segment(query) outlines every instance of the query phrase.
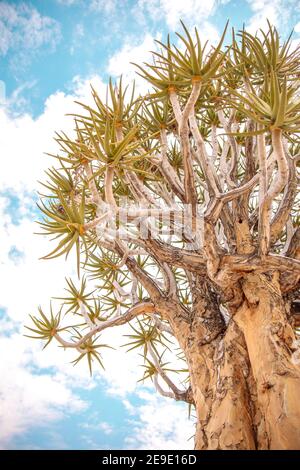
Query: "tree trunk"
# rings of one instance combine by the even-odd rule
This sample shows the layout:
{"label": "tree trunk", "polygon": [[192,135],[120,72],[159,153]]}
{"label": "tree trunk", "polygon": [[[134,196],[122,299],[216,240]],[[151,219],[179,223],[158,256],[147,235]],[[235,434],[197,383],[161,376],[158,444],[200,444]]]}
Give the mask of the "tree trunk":
{"label": "tree trunk", "polygon": [[300,449],[300,366],[295,356],[296,344],[295,334],[287,318],[287,311],[280,290],[277,273],[271,275],[265,274],[261,275],[257,274],[249,275],[244,282],[243,289],[245,296],[245,301],[236,315],[236,320],[244,334],[254,379],[256,384],[258,407],[265,421],[269,449]]}
{"label": "tree trunk", "polygon": [[230,321],[226,331],[221,331],[213,339],[203,342],[203,312],[200,312],[198,320],[199,327],[195,329],[196,319],[194,319],[189,337],[183,344],[190,371],[192,388],[196,406],[197,422],[195,441],[195,449],[300,449],[300,368],[295,357],[295,336],[292,328],[288,321],[284,302],[279,287],[277,274],[272,275],[266,274],[250,274],[243,280],[242,287],[244,300]]}

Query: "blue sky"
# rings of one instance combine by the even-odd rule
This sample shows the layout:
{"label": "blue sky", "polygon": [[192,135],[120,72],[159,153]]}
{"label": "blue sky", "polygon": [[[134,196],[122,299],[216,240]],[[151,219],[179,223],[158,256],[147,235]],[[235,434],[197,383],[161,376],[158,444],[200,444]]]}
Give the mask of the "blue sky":
{"label": "blue sky", "polygon": [[[38,304],[47,305],[48,299],[62,292],[65,276],[73,273],[71,263],[65,266],[63,261],[43,262],[37,259],[48,250],[47,241],[34,235],[36,212],[35,206],[37,183],[49,163],[43,152],[56,151],[52,137],[55,130],[69,130],[72,126],[70,120],[65,114],[74,110],[74,100],[89,101],[89,82],[103,93],[109,76],[117,77],[121,72],[129,82],[135,76],[130,61],[140,62],[148,58],[147,52],[155,47],[154,38],[164,38],[168,32],[174,33],[181,17],[189,26],[197,26],[203,38],[216,42],[227,19],[237,30],[244,25],[252,32],[266,25],[266,17],[278,27],[284,37],[295,27],[295,43],[300,36],[300,4],[293,0],[187,0],[183,1],[173,0],[36,0],[31,2],[15,1],[0,1],[0,81],[0,152],[1,158],[0,185],[0,286],[0,372],[2,377],[0,387],[0,448],[14,449],[29,448],[101,449],[132,448],[190,448],[193,423],[187,419],[187,408],[158,397],[149,386],[136,385],[142,373],[136,366],[137,357],[118,350],[105,353],[106,372],[98,372],[91,380],[85,367],[74,369],[70,364],[70,358],[57,348],[51,346],[43,353],[39,342],[31,342],[22,336],[28,313],[33,313]],[[117,346],[122,342],[122,332],[114,332],[107,338]]]}

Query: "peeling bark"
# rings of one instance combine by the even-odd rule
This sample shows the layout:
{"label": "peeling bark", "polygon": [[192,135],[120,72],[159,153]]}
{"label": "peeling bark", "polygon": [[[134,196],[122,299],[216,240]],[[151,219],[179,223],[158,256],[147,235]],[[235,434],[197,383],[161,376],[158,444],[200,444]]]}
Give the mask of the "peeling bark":
{"label": "peeling bark", "polygon": [[243,287],[246,299],[236,316],[236,320],[244,334],[253,373],[257,388],[257,397],[260,410],[265,419],[268,439],[268,448],[273,449],[300,449],[300,404],[299,400],[300,380],[300,366],[292,360],[295,349],[295,335],[287,317],[285,307],[280,290],[277,275],[256,275],[252,274],[245,279]]}
{"label": "peeling bark", "polygon": [[300,376],[300,369],[293,359],[295,348],[295,335],[288,319],[284,301],[279,287],[278,274],[251,274],[246,276],[242,283],[243,302],[231,318],[226,328],[218,312],[218,302],[215,303],[207,285],[203,281],[201,290],[199,282],[194,285],[194,315],[189,327],[177,329],[176,335],[185,353],[190,371],[190,377],[197,417],[195,440],[195,448],[199,450],[278,449],[300,449],[300,408],[299,404]]}

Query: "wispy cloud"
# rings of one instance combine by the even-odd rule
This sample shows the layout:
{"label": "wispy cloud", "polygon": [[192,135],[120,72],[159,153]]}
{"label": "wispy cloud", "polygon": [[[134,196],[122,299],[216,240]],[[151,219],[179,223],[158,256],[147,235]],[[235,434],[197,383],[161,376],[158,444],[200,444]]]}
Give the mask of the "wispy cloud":
{"label": "wispy cloud", "polygon": [[[82,411],[87,405],[77,394],[72,391],[70,376],[63,378],[58,374],[36,369],[36,358],[41,354],[37,344],[33,350],[31,343],[17,333],[10,336],[1,336],[0,349],[1,357],[7,358],[0,363],[1,382],[0,405],[0,448],[10,448],[11,439],[27,431],[31,428],[47,427],[57,420],[61,419],[65,413]],[[3,324],[1,330],[3,334]]]}
{"label": "wispy cloud", "polygon": [[56,0],[57,2],[58,3],[63,5],[70,6],[74,4],[78,3],[78,0]]}
{"label": "wispy cloud", "polygon": [[112,434],[114,430],[113,426],[105,421],[101,421],[103,422],[93,423],[83,423],[81,427],[86,430],[101,431],[105,434],[107,435]]}
{"label": "wispy cloud", "polygon": [[[110,57],[107,69],[108,73],[113,76],[116,77],[121,74],[128,81],[136,79],[141,83],[141,81],[135,73],[137,69],[132,63],[141,64],[150,60],[151,55],[150,51],[157,49],[154,36],[153,38],[148,32],[141,41],[136,39],[125,41],[120,50]],[[160,34],[156,39],[161,39]]]}
{"label": "wispy cloud", "polygon": [[16,116],[20,113],[24,112],[25,108],[30,107],[30,99],[25,95],[29,92],[34,88],[37,83],[37,80],[33,80],[29,81],[24,81],[16,88],[13,91],[9,96],[5,95],[3,98],[2,102],[0,102],[0,106],[2,106]]}
{"label": "wispy cloud", "polygon": [[130,422],[130,427],[131,433],[127,438],[125,443],[127,448],[136,449],[193,449],[193,436],[195,432],[194,419],[188,419],[188,410],[187,405],[177,404],[168,399],[163,399],[154,393],[150,393],[142,391],[138,394],[144,402],[141,406],[134,408],[133,413],[133,418]]}
{"label": "wispy cloud", "polygon": [[89,1],[83,0],[56,0],[57,2],[58,3],[67,6],[72,6],[78,4],[83,4],[88,5],[89,10],[93,12],[99,12],[104,13],[102,12],[110,13],[114,12],[119,3],[118,0],[87,0]]}
{"label": "wispy cloud", "polygon": [[90,5],[90,9],[93,11],[104,12],[102,11],[109,13],[114,12],[118,4],[117,0],[91,0]]}
{"label": "wispy cloud", "polygon": [[61,38],[61,31],[60,24],[54,19],[47,16],[43,16],[36,8],[24,2],[14,4],[4,1],[0,1],[0,55],[5,56],[11,52],[14,52],[14,59],[11,65],[16,66],[18,64],[22,66],[26,65],[35,54],[44,46],[53,51]]}
{"label": "wispy cloud", "polygon": [[[55,152],[55,144],[52,140],[53,130],[62,128],[69,133],[72,127],[72,118],[64,116],[66,112],[75,112],[74,98],[91,104],[90,81],[105,98],[105,86],[99,77],[83,80],[75,76],[69,95],[58,92],[48,98],[43,113],[35,119],[28,115],[13,117],[7,115],[4,110],[0,110],[0,124],[2,131],[0,142],[0,154],[5,155],[0,180],[0,185],[3,191],[0,195],[0,282],[1,288],[0,309],[6,313],[0,324],[2,335],[0,343],[0,356],[9,358],[0,365],[1,382],[0,387],[0,430],[0,446],[7,448],[14,446],[15,438],[43,425],[50,438],[54,425],[71,413],[80,413],[87,404],[80,396],[81,390],[98,385],[101,377],[99,400],[102,394],[123,400],[129,414],[128,398],[132,401],[132,409],[144,411],[135,406],[136,391],[141,389],[141,384],[137,389],[137,381],[142,374],[138,352],[127,354],[119,346],[125,342],[122,335],[128,333],[128,326],[105,332],[102,342],[111,344],[117,350],[106,350],[104,356],[105,371],[97,371],[93,380],[89,378],[87,366],[83,363],[73,369],[70,363],[74,358],[74,351],[64,351],[52,344],[43,352],[41,343],[23,337],[23,325],[28,323],[28,313],[35,314],[37,305],[47,309],[50,296],[62,296],[65,283],[64,277],[74,275],[71,255],[67,266],[63,258],[46,262],[38,259],[49,250],[49,240],[33,234],[37,229],[32,212],[34,205],[34,191],[37,180],[43,179],[43,170],[49,166],[48,158],[42,155],[43,151]],[[83,431],[88,440],[90,435],[111,437],[115,436],[114,413],[112,409],[111,421],[100,416],[94,420],[87,420]],[[160,420],[160,430],[152,424],[146,424],[139,412],[133,416],[134,425],[138,431],[142,426],[154,434],[148,445],[155,446],[157,441],[165,436],[163,424]],[[185,412],[175,404],[169,409],[180,424],[185,418]],[[143,397],[146,419],[151,415],[151,408],[147,407],[149,394]],[[87,448],[100,448],[97,439],[84,441]],[[171,447],[172,438],[168,436],[170,425],[167,421],[167,443]],[[132,440],[123,443],[123,447],[134,445]],[[17,262],[11,251],[21,254]],[[149,406],[161,408],[159,404],[151,402]],[[138,439],[137,444],[141,448],[145,443]],[[183,432],[186,441],[190,432]]]}
{"label": "wispy cloud", "polygon": [[261,28],[266,30],[267,24],[267,20],[273,25],[277,27],[282,30],[285,30],[298,7],[299,3],[297,0],[247,0],[248,3],[253,13],[253,14],[249,19],[246,26],[248,31],[255,34],[257,30]]}
{"label": "wispy cloud", "polygon": [[206,19],[214,12],[216,7],[219,2],[218,0],[206,0],[205,2],[202,0],[184,0],[186,1],[178,0],[139,0],[136,8],[142,11],[144,11],[154,19],[158,18],[162,20],[164,19],[168,27],[174,29],[179,23],[180,19],[187,22],[198,23]]}

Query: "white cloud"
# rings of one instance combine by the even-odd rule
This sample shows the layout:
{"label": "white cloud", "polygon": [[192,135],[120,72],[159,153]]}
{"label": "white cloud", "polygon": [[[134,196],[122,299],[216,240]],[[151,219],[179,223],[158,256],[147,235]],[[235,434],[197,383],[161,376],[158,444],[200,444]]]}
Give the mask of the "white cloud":
{"label": "white cloud", "polygon": [[10,96],[5,96],[3,101],[2,104],[7,108],[13,109],[15,114],[16,113],[20,110],[25,109],[28,103],[28,99],[24,97],[24,91],[30,90],[31,89],[35,86],[37,82],[36,80],[31,80],[33,81],[25,81],[15,89],[13,91]]}
{"label": "white cloud", "polygon": [[0,54],[5,56],[10,50],[14,50],[16,57],[14,62],[21,61],[24,65],[30,56],[43,46],[47,46],[53,49],[61,38],[60,26],[58,22],[52,18],[40,14],[37,9],[24,2],[13,4],[3,1],[0,4]]}
{"label": "white cloud", "polygon": [[[0,199],[0,216],[5,228],[0,231],[1,256],[0,267],[1,303],[11,320],[6,319],[1,321],[1,332],[6,331],[9,336],[0,338],[0,355],[10,359],[1,362],[0,370],[1,378],[0,392],[2,409],[1,421],[0,446],[7,448],[13,437],[41,424],[51,431],[51,423],[62,418],[70,412],[80,412],[87,404],[80,400],[80,388],[100,386],[97,378],[102,377],[102,393],[108,393],[121,399],[129,413],[134,411],[134,430],[136,441],[132,438],[124,443],[124,447],[155,448],[159,445],[166,448],[176,448],[186,445],[186,441],[191,434],[186,411],[177,404],[146,394],[139,393],[145,404],[137,408],[132,397],[129,402],[127,396],[141,390],[142,385],[137,383],[143,372],[138,351],[127,353],[119,346],[125,342],[123,335],[129,332],[128,326],[107,330],[103,333],[102,342],[114,346],[116,350],[104,349],[103,358],[106,371],[96,369],[95,379],[89,379],[87,364],[83,361],[73,369],[70,363],[77,355],[72,351],[63,351],[54,342],[42,352],[41,343],[21,336],[28,333],[21,326],[29,323],[28,313],[35,313],[37,305],[41,303],[48,312],[48,300],[51,295],[60,296],[64,285],[64,276],[71,273],[72,258],[66,265],[62,259],[50,261],[38,261],[37,257],[49,249],[49,244],[44,239],[33,234],[33,223],[27,219],[26,212],[19,225],[12,224],[9,215],[4,211],[7,202],[4,197]],[[18,263],[9,257],[9,251],[13,245],[24,254]],[[98,430],[108,435],[113,432],[112,424],[99,421]],[[154,393],[150,380],[146,385]],[[145,431],[144,438],[141,437],[141,427]],[[167,410],[168,417],[162,410]]]}
{"label": "white cloud", "polygon": [[[143,66],[144,63],[152,63],[152,56],[151,52],[158,50],[158,46],[154,39],[162,40],[160,32],[154,37],[148,33],[139,42],[135,39],[128,38],[127,40],[120,50],[110,57],[107,68],[107,72],[114,77],[122,76],[128,84],[135,79],[138,93],[145,94],[152,87],[148,82],[140,77],[136,72],[140,71],[132,64],[137,64]],[[200,38],[204,41],[209,40],[210,44],[215,44],[219,38],[219,34],[216,28],[210,23],[204,20],[199,31]],[[178,48],[182,48],[182,43],[177,43]]]}
{"label": "white cloud", "polygon": [[119,76],[121,73],[125,76],[132,75],[136,71],[136,67],[130,63],[133,62],[142,65],[143,62],[148,62],[151,56],[150,52],[156,49],[155,39],[149,33],[145,35],[144,39],[137,44],[136,40],[134,44],[129,40],[123,45],[121,49],[112,56],[110,58],[108,66],[108,73],[114,76]]}
{"label": "white cloud", "polygon": [[89,0],[89,3],[85,0],[55,0],[60,4],[61,4],[65,6],[71,6],[80,3],[80,4],[84,4],[86,5],[88,3],[89,10],[93,12],[104,13],[110,13],[114,12],[119,2],[116,0]]}
{"label": "white cloud", "polygon": [[71,376],[65,376],[63,381],[59,374],[52,375],[46,372],[35,371],[31,368],[36,364],[36,357],[41,354],[40,347],[33,347],[28,340],[16,333],[8,337],[1,336],[0,345],[0,356],[5,359],[0,362],[1,385],[0,402],[0,448],[9,448],[11,438],[24,432],[32,427],[46,427],[70,412],[80,412],[87,406],[72,389],[72,381]]}
{"label": "white cloud", "polygon": [[32,191],[37,189],[37,181],[43,177],[43,170],[48,168],[49,164],[53,165],[53,160],[45,156],[45,152],[52,153],[57,151],[57,145],[53,138],[54,132],[63,129],[69,133],[73,127],[72,117],[66,117],[66,113],[78,112],[80,107],[73,103],[75,99],[91,102],[90,82],[102,93],[105,87],[98,76],[82,81],[79,77],[75,77],[69,94],[58,91],[46,100],[44,111],[38,118],[34,119],[28,114],[23,114],[13,119],[3,108],[0,108],[0,125],[2,130],[0,138],[1,155],[6,155],[2,160],[2,168],[0,176],[0,186],[2,190],[11,188],[15,191]]}
{"label": "white cloud", "polygon": [[[144,370],[137,365],[142,362],[137,352],[125,354],[125,348],[119,348],[125,341],[122,335],[128,332],[128,327],[107,330],[103,336],[103,343],[109,343],[119,350],[104,350],[103,357],[106,370],[97,372],[94,379],[89,378],[87,365],[83,361],[74,369],[69,362],[76,356],[73,351],[64,351],[53,343],[42,352],[40,342],[22,337],[24,324],[28,324],[28,313],[35,314],[37,305],[41,305],[48,310],[50,296],[60,296],[65,285],[64,277],[74,274],[74,263],[71,257],[66,264],[63,258],[50,261],[37,260],[49,250],[49,239],[34,234],[37,228],[32,219],[33,204],[32,193],[37,187],[36,180],[43,179],[43,170],[49,166],[49,159],[42,155],[44,151],[55,152],[57,146],[52,140],[53,130],[61,128],[68,132],[72,126],[72,118],[64,116],[66,112],[78,111],[78,106],[72,102],[76,100],[92,103],[89,84],[90,80],[101,95],[105,97],[105,86],[98,76],[85,81],[75,76],[68,95],[58,91],[47,99],[43,113],[35,120],[29,114],[13,117],[6,113],[4,109],[0,110],[0,152],[2,156],[2,170],[0,174],[0,184],[2,191],[0,195],[0,244],[1,248],[0,269],[0,281],[1,289],[0,306],[6,310],[6,317],[1,320],[1,332],[5,331],[7,336],[1,336],[0,355],[8,359],[1,362],[0,371],[1,423],[0,446],[8,448],[14,436],[25,433],[29,429],[43,424],[51,434],[51,424],[72,412],[80,412],[86,404],[80,398],[80,388],[99,386],[98,377],[106,385],[102,392],[117,396],[127,404],[127,410],[135,405],[128,402],[128,394],[136,393],[138,380]],[[134,418],[134,425],[139,433],[139,426],[145,426],[148,443],[137,436],[137,445],[154,448],[161,439],[161,445],[175,446],[182,438],[184,443],[190,434],[180,423],[186,422],[186,413],[174,403],[167,408],[172,415],[172,423],[166,419],[166,429],[159,416],[165,401],[159,402],[156,396],[153,401],[149,393],[142,397],[146,403],[135,411],[139,412]],[[21,207],[8,213],[11,196],[18,197]],[[99,421],[99,432],[110,434],[112,423]],[[11,257],[12,248],[22,255]],[[173,434],[169,435],[170,426],[175,428]],[[161,424],[153,424],[151,416]],[[134,445],[132,440],[123,445]],[[15,225],[15,217],[20,218]],[[181,431],[174,421],[179,423]],[[150,381],[147,387],[152,387]]]}
{"label": "white cloud", "polygon": [[218,2],[215,0],[194,0],[139,0],[138,3],[137,9],[145,10],[154,19],[165,19],[167,26],[173,29],[177,27],[180,20],[190,23],[197,24],[209,17],[214,12]]}
{"label": "white cloud", "polygon": [[[1,224],[0,241],[1,245],[0,270],[0,282],[2,285],[2,290],[0,302],[0,308],[7,308],[7,314],[16,321],[22,322],[27,314],[33,312],[40,303],[45,303],[46,299],[51,296],[57,295],[55,290],[59,289],[59,293],[61,293],[60,285],[64,285],[64,275],[72,273],[72,269],[70,265],[66,266],[63,259],[46,262],[38,259],[49,251],[49,241],[42,237],[34,234],[38,228],[36,224],[27,217],[22,218],[18,225],[13,224],[9,216],[4,214],[1,218]],[[10,256],[11,247],[15,247],[22,255],[18,261]],[[18,295],[14,294],[17,286]]]}
{"label": "white cloud", "polygon": [[82,23],[77,23],[74,28],[72,35],[72,39],[70,47],[70,54],[73,55],[77,48],[80,46],[85,35],[85,31],[84,27]]}
{"label": "white cloud", "polygon": [[207,40],[209,44],[210,45],[214,45],[219,41],[220,37],[219,31],[218,30],[211,22],[207,21],[203,21],[199,26],[196,22],[195,25],[198,30],[200,39],[203,43],[204,44]]}
{"label": "white cloud", "polygon": [[[1,362],[1,423],[0,446],[5,447],[14,436],[31,427],[42,425],[47,426],[70,411],[80,411],[85,404],[72,390],[73,386],[84,387],[94,384],[89,378],[85,363],[74,369],[70,364],[75,354],[66,354],[59,348],[51,346],[42,352],[40,343],[23,337],[22,325],[29,322],[28,313],[35,313],[38,304],[48,308],[50,296],[62,294],[62,289],[65,284],[64,277],[74,272],[74,264],[71,259],[67,266],[62,258],[48,263],[38,259],[49,251],[49,240],[33,234],[38,230],[31,214],[34,207],[33,192],[37,187],[36,179],[43,179],[43,170],[49,166],[49,161],[42,152],[54,150],[55,146],[52,140],[54,130],[62,127],[67,130],[72,128],[72,119],[65,116],[66,112],[75,110],[74,99],[92,100],[88,95],[88,85],[77,77],[72,85],[74,89],[73,93],[68,95],[58,92],[48,98],[43,114],[34,120],[29,114],[13,117],[6,113],[4,109],[0,110],[1,133],[0,142],[0,152],[2,156],[2,170],[0,180],[0,243],[1,247],[0,266],[1,299],[0,308],[5,309],[6,317],[1,320],[1,333],[9,336],[1,338],[1,357],[7,356],[7,360]],[[21,206],[8,213],[9,203],[12,196],[19,199]],[[99,78],[94,77],[90,80],[99,88],[103,85]],[[11,257],[12,248],[22,255],[18,257]],[[51,367],[55,372],[40,372]],[[12,218],[18,217],[18,225]]]}
{"label": "white cloud", "polygon": [[294,14],[298,4],[297,0],[247,0],[251,9],[253,13],[252,17],[248,20],[246,28],[250,33],[254,34],[260,28],[264,30],[267,28],[267,19],[273,25],[280,28],[284,30]]}
{"label": "white cloud", "polygon": [[56,0],[58,3],[63,5],[70,6],[76,3],[78,3],[78,0]]}
{"label": "white cloud", "polygon": [[119,3],[115,0],[91,0],[90,5],[90,9],[91,11],[100,12],[110,13],[114,12],[118,4]]}
{"label": "white cloud", "polygon": [[[114,77],[122,76],[128,84],[135,79],[137,87],[137,91],[143,94],[147,92],[149,88],[149,84],[137,74],[137,68],[132,63],[143,65],[143,62],[151,63],[151,51],[158,49],[154,38],[149,33],[138,43],[134,39],[132,43],[129,38],[118,52],[112,55],[108,63],[107,72]],[[155,39],[161,39],[160,33]]]}
{"label": "white cloud", "polygon": [[75,35],[77,38],[81,38],[84,37],[84,28],[83,24],[79,23],[78,23],[75,28]]}
{"label": "white cloud", "polygon": [[109,424],[107,422],[104,422],[100,423],[99,427],[104,433],[108,435],[112,433],[113,431],[113,427]]}
{"label": "white cloud", "polygon": [[193,437],[195,430],[193,419],[188,420],[188,410],[187,405],[179,404],[167,399],[163,399],[154,394],[146,392],[140,392],[139,395],[146,403],[135,409],[138,421],[134,419],[130,422],[131,434],[126,440],[127,448],[136,449],[163,449],[167,450],[178,449],[193,449]]}

